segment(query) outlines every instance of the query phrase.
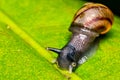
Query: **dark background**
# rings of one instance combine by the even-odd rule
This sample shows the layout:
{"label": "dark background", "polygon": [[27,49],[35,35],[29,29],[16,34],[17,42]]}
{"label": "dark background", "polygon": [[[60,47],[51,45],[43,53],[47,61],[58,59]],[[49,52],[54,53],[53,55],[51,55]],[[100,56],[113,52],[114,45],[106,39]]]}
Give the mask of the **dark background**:
{"label": "dark background", "polygon": [[91,2],[101,3],[109,7],[113,12],[115,14],[120,16],[120,1],[118,0],[86,0],[84,1]]}

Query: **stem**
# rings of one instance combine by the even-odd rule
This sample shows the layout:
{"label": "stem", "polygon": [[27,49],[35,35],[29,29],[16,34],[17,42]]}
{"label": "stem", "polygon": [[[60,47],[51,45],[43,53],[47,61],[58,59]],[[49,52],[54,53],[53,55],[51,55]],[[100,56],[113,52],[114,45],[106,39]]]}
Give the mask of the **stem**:
{"label": "stem", "polygon": [[[49,54],[51,53],[49,53],[42,47],[34,40],[32,39],[34,38],[32,38],[21,29],[20,30],[19,26],[17,26],[6,14],[5,16],[5,12],[4,14],[0,9],[0,21],[8,25],[13,32],[19,36],[32,47],[43,57],[51,63],[51,62],[53,59],[52,55]],[[78,76],[73,73],[71,75],[71,80],[75,79],[76,80],[81,80]],[[54,66],[58,71],[64,75],[68,74],[68,71],[65,71],[61,70],[54,65]]]}

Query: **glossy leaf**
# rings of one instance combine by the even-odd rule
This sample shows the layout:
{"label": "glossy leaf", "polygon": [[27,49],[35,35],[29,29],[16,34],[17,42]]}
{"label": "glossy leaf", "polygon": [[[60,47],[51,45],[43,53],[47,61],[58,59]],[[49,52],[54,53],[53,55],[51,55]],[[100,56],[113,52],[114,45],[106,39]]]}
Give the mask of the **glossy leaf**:
{"label": "glossy leaf", "polygon": [[88,80],[109,80],[107,79],[114,80],[118,80],[120,79],[119,74],[120,76],[120,67],[119,69],[120,63],[119,61],[120,57],[119,50],[120,42],[120,36],[118,35],[120,31],[118,28],[120,26],[119,21],[119,17],[115,16],[115,22],[113,26],[113,27],[109,33],[101,37],[102,38],[99,45],[97,50],[93,56],[86,62],[82,65],[74,72],[76,74],[68,74],[66,71],[58,69],[55,65],[51,64],[51,60],[57,56],[57,55],[51,52],[48,52],[44,49],[49,46],[51,47],[55,47],[62,48],[67,42],[70,38],[71,33],[68,30],[68,28],[76,11],[82,6],[84,2],[79,0],[53,0],[55,1],[45,0],[14,0],[10,1],[6,0],[1,0],[0,3],[0,37],[1,35],[0,42],[0,79],[3,80],[10,80],[17,79],[24,80],[22,79],[37,80],[60,80],[65,79],[70,77],[67,76],[71,76],[71,79],[75,80],[79,79]]}

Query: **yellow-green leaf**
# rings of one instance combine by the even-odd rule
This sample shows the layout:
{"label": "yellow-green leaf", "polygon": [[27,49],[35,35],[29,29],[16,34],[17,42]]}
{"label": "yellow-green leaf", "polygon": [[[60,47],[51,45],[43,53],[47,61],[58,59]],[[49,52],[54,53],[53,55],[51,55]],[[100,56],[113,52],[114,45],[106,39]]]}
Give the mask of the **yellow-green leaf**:
{"label": "yellow-green leaf", "polygon": [[51,62],[57,55],[53,53],[46,51],[45,48],[49,46],[54,47],[62,48],[67,42],[70,38],[71,33],[68,30],[68,28],[76,11],[83,5],[84,1],[78,0],[10,0],[12,1],[6,0],[1,0],[0,3],[0,37],[1,35],[0,42],[0,80],[14,80],[12,79],[18,80],[16,79],[25,80],[61,80],[65,79],[78,80],[84,79],[82,80],[118,80],[120,79],[119,74],[120,76],[120,67],[119,69],[120,64],[119,59],[120,59],[120,55],[119,50],[120,52],[120,34],[119,36],[120,29],[118,29],[120,25],[119,21],[119,17],[115,16],[115,21],[113,26],[110,32],[105,35],[100,38],[102,38],[99,45],[97,50],[93,56],[86,62],[82,65],[72,74],[70,74],[66,71],[61,70],[53,64]]}

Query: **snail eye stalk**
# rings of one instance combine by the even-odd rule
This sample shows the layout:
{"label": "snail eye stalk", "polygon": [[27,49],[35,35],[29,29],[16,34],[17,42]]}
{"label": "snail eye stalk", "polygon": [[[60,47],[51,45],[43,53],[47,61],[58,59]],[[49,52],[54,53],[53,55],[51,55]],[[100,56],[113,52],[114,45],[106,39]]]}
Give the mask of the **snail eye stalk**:
{"label": "snail eye stalk", "polygon": [[56,48],[48,47],[47,50],[52,51],[58,54],[62,53],[61,52],[61,50]]}

